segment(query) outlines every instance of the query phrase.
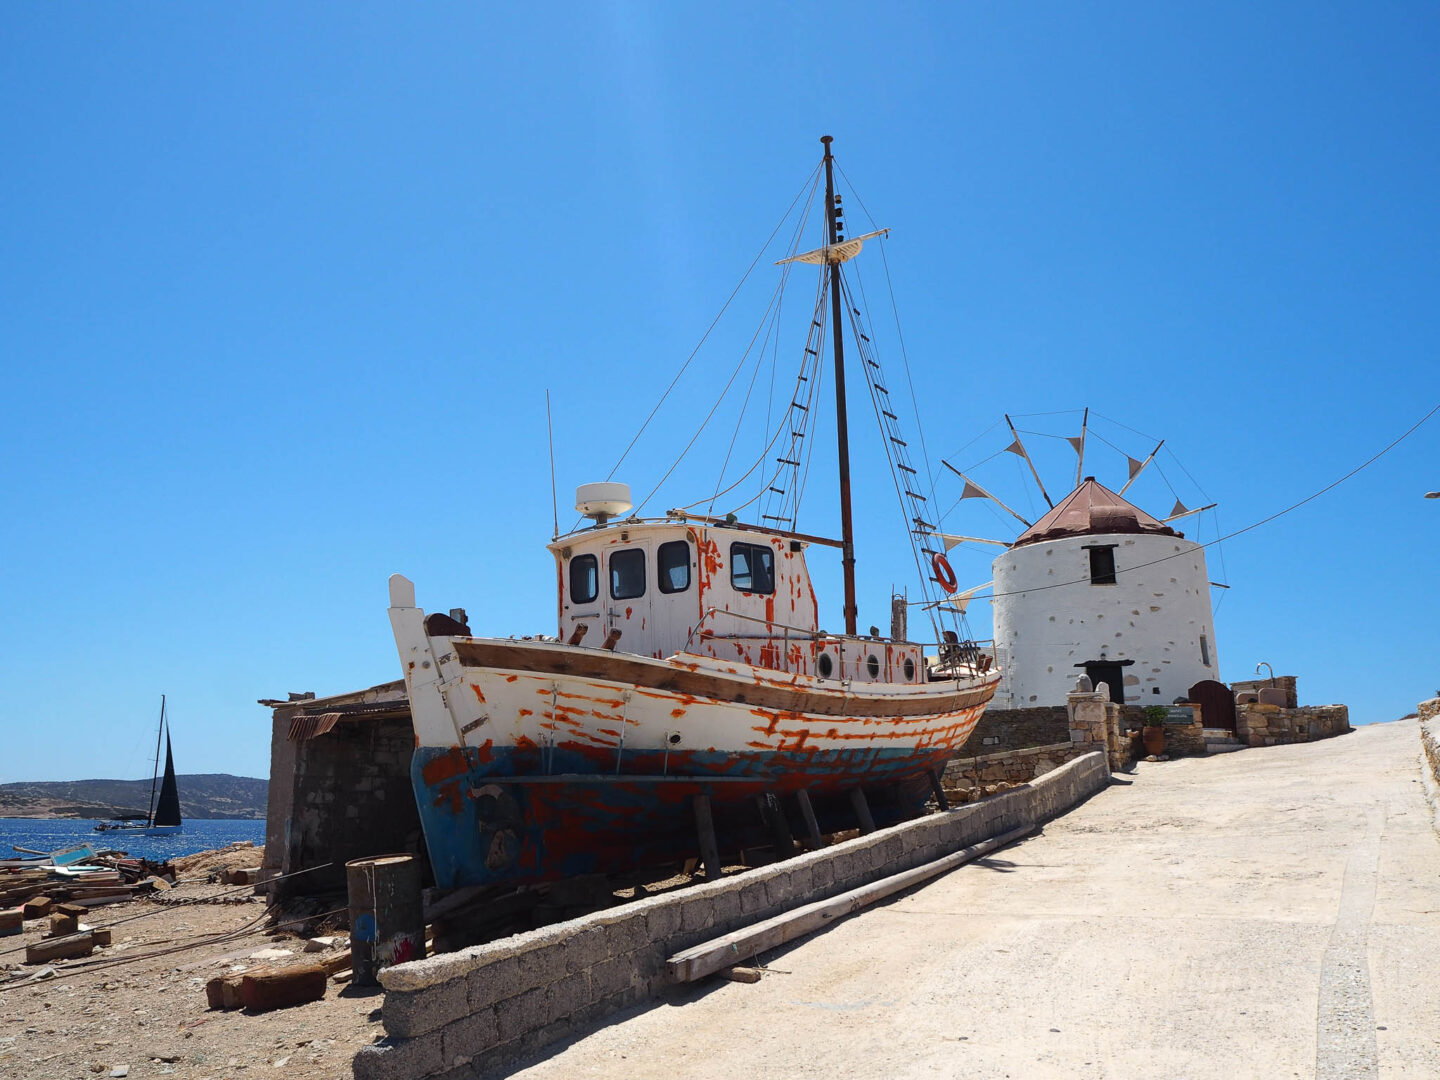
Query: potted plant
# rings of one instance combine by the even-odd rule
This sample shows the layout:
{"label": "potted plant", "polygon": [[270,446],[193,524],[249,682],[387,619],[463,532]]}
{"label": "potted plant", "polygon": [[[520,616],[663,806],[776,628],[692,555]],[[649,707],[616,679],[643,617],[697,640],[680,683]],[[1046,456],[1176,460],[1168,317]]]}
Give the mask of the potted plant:
{"label": "potted plant", "polygon": [[1143,709],[1145,724],[1142,734],[1143,744],[1147,753],[1152,756],[1159,756],[1165,752],[1165,733],[1163,725],[1166,717],[1166,710],[1164,706],[1152,705]]}

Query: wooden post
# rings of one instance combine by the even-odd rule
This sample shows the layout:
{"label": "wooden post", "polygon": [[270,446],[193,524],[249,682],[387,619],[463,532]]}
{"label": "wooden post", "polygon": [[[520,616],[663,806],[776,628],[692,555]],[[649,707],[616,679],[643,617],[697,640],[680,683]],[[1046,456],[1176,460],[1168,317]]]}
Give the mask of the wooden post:
{"label": "wooden post", "polygon": [[866,834],[874,832],[876,827],[867,802],[863,788],[857,787],[850,791],[850,800],[857,817],[861,833]]}
{"label": "wooden post", "polygon": [[812,850],[820,850],[825,844],[807,790],[800,788],[796,794],[797,800],[807,831],[810,845]]}
{"label": "wooden post", "polygon": [[721,875],[721,865],[713,820],[710,797],[705,794],[697,794],[692,798],[692,803],[702,862],[707,880],[718,880]]}
{"label": "wooden post", "polygon": [[774,793],[767,793],[756,797],[761,814],[772,837],[777,859],[789,858],[795,853],[794,842],[780,801]]}
{"label": "wooden post", "polygon": [[942,811],[948,811],[950,806],[939,777],[934,769],[929,769],[927,773],[938,808]]}
{"label": "wooden post", "polygon": [[[425,958],[425,926],[418,860],[411,854],[353,860],[346,863],[348,897],[355,986],[377,986],[379,970],[395,964]],[[322,995],[326,976],[322,973],[319,981]]]}

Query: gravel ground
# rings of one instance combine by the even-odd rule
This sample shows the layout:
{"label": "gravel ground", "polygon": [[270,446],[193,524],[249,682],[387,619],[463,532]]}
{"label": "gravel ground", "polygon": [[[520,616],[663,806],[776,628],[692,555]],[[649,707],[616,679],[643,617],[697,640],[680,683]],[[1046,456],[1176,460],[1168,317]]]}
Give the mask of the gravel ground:
{"label": "gravel ground", "polygon": [[[123,1067],[133,1080],[152,1077],[197,1078],[273,1077],[277,1080],[330,1080],[351,1075],[350,1063],[356,1050],[379,1034],[380,993],[330,984],[322,1002],[260,1014],[208,1010],[204,985],[209,978],[247,964],[299,962],[304,939],[266,932],[263,902],[175,905],[174,898],[207,898],[235,890],[193,881],[160,895],[171,903],[143,900],[97,908],[85,923],[96,927],[113,923],[114,946],[96,950],[91,958],[51,964],[58,977],[29,986],[0,991],[0,1077],[45,1080],[108,1078]],[[23,958],[22,944],[38,940],[46,922],[27,922],[24,938],[0,938],[0,964],[17,965]],[[142,954],[216,934],[241,930],[254,922],[254,931],[242,937],[146,959]],[[224,852],[188,858],[181,873],[193,873],[238,861]],[[252,957],[262,949],[289,949],[290,955],[270,961]],[[0,975],[24,974],[39,969],[21,966]],[[253,865],[254,854],[237,862]]]}
{"label": "gravel ground", "polygon": [[526,1080],[821,1077],[1112,1078],[1440,1077],[1440,846],[1420,782],[1416,723],[1402,720],[1315,744],[1250,750],[1211,758],[1145,764],[1033,838],[761,959],[772,971],[756,985],[706,981],[550,1051],[517,1071]]}

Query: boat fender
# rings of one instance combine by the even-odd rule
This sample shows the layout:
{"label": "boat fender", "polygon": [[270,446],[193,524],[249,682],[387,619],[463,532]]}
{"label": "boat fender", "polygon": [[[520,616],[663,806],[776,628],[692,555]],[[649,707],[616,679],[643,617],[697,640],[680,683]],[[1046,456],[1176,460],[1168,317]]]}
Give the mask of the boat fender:
{"label": "boat fender", "polygon": [[933,557],[932,562],[935,578],[948,595],[955,593],[958,587],[958,578],[945,555],[937,553]]}

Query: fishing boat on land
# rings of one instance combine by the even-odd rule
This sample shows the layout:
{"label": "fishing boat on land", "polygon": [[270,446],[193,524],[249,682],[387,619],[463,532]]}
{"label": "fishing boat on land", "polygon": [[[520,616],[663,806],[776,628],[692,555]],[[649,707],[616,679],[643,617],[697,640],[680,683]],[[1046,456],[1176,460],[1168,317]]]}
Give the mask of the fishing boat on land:
{"label": "fishing boat on land", "polygon": [[[633,514],[628,485],[608,481],[579,487],[575,508],[589,523],[551,541],[558,582],[558,629],[553,639],[475,636],[462,609],[425,614],[407,577],[391,576],[389,613],[407,688],[416,739],[411,776],[436,884],[444,887],[525,883],[587,873],[612,873],[701,854],[708,873],[719,873],[717,852],[760,841],[876,827],[919,814],[932,793],[944,803],[937,774],[967,739],[996,688],[1000,674],[970,636],[933,518],[926,484],[899,430],[872,339],[842,270],[881,229],[847,240],[828,136],[823,159],[809,180],[812,201],[824,175],[824,212],[820,247],[778,260],[783,279],[797,265],[816,265],[820,274],[793,399],[776,424],[757,478],[762,505],[754,523],[687,507],[650,519]],[[908,606],[899,604],[889,637],[858,633],[843,336],[846,324],[882,431],[925,599],[915,604],[935,634],[929,646],[908,637]],[[841,538],[797,532],[796,519],[809,459],[810,416],[821,407],[822,352],[828,333],[833,357]],[[844,583],[844,633],[825,633],[806,555],[816,546],[839,549]]]}
{"label": "fishing boat on land", "polygon": [[[157,744],[149,808],[143,816],[138,813],[118,816],[113,820],[96,824],[95,831],[130,831],[149,836],[171,835],[181,832],[183,827],[166,710],[166,698],[163,694],[157,737]],[[165,750],[165,765],[162,780],[159,766],[160,745],[163,739]]]}

